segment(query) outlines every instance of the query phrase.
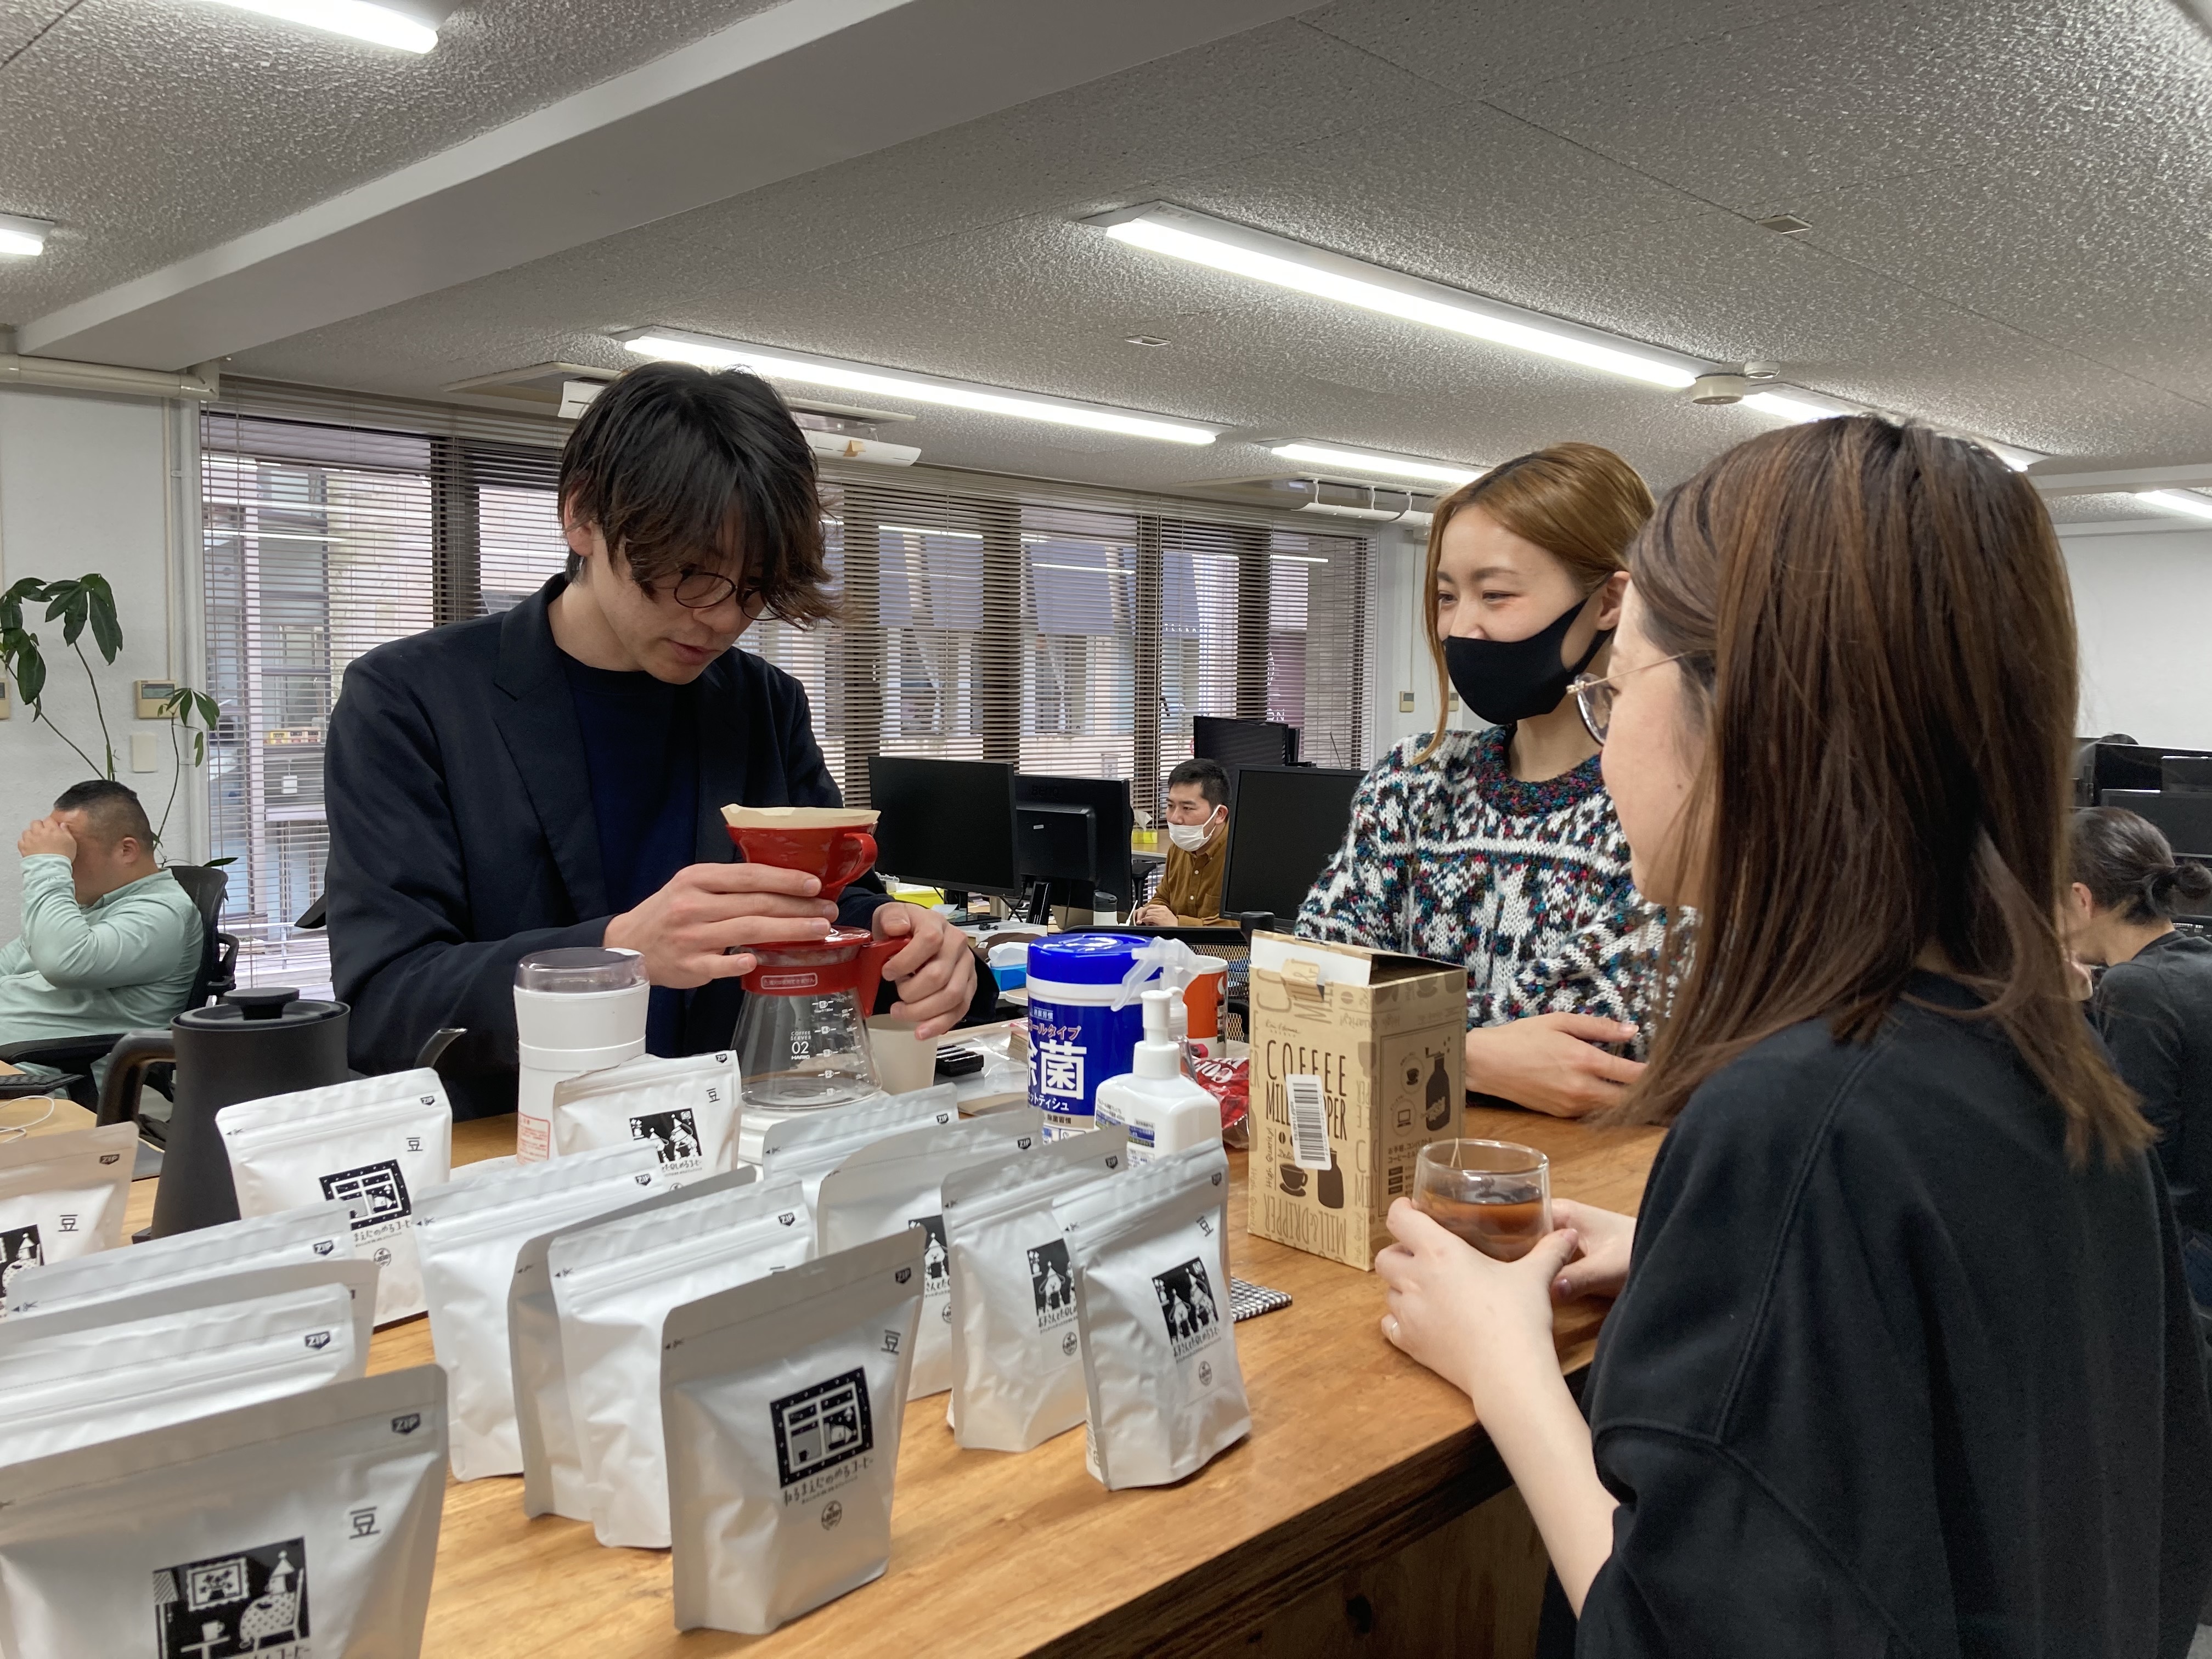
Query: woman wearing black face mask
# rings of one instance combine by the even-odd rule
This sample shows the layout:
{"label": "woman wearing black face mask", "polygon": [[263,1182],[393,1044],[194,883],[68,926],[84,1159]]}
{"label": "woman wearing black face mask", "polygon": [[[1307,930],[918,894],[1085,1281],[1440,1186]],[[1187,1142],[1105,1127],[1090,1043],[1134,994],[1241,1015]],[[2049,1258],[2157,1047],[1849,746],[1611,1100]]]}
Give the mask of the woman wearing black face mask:
{"label": "woman wearing black face mask", "polygon": [[1613,1103],[1640,1072],[1650,974],[1662,920],[1632,890],[1626,848],[1597,766],[1598,748],[1565,690],[1579,672],[1603,675],[1626,583],[1624,550],[1653,507],[1649,489],[1620,457],[1595,446],[1569,442],[1510,460],[1438,501],[1430,532],[1426,624],[1442,692],[1448,681],[1486,730],[1437,732],[1401,745],[1370,773],[1357,798],[1346,840],[1302,908],[1297,931],[1308,936],[1467,963],[1468,1090],[1559,1115],[1575,1116]]}

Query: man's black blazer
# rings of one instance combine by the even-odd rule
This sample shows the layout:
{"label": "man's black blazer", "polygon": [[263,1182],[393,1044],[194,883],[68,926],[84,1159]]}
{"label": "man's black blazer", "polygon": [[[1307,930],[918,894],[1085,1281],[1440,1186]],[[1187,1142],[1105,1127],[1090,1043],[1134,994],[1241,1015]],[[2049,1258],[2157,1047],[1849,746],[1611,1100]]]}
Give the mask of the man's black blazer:
{"label": "man's black blazer", "polygon": [[[348,1056],[356,1070],[378,1074],[410,1066],[425,1040],[441,1026],[465,1028],[439,1063],[458,1117],[513,1111],[518,1060],[511,989],[517,960],[535,950],[600,944],[609,914],[582,738],[548,620],[547,605],[566,584],[558,575],[514,610],[391,641],[351,664],[330,723],[325,768],[328,925],[336,996],[352,1006]],[[730,650],[695,681],[699,753],[697,862],[735,861],[720,810],[723,805],[834,806],[842,803],[811,729],[808,702],[799,682],[750,652]],[[743,992],[727,979],[686,994],[681,1035],[687,1053],[730,1046]],[[887,897],[872,875],[848,888],[839,905],[844,924],[865,926]]]}

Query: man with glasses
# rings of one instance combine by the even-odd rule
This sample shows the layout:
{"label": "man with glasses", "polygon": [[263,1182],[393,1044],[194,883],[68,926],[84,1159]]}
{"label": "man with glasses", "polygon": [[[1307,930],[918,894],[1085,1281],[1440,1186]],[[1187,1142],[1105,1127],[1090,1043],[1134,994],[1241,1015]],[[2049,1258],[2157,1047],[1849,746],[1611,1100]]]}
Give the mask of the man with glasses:
{"label": "man with glasses", "polygon": [[363,1072],[400,1070],[441,1027],[465,1030],[439,1062],[459,1116],[512,1111],[517,1060],[511,989],[518,958],[541,949],[604,945],[640,951],[652,984],[647,1048],[659,1055],[711,1051],[731,1044],[750,946],[856,925],[911,941],[888,965],[901,1016],[931,1037],[994,994],[961,935],[933,913],[891,902],[872,876],[826,903],[811,876],[737,861],[720,812],[722,805],[839,805],[799,683],[735,643],[763,614],[802,625],[833,617],[811,451],[775,392],[753,375],[662,363],[635,368],[601,393],[564,447],[558,488],[568,569],[514,609],[390,643],[351,665],[331,722],[326,765],[329,922],[336,994],[353,1006],[349,1058]]}

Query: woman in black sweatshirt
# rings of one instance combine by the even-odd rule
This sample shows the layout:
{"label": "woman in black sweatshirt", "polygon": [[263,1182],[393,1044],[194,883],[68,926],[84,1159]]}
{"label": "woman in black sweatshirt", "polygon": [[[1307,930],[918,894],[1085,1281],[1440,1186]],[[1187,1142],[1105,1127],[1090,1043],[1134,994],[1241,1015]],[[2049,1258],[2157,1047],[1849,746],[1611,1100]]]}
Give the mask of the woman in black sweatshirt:
{"label": "woman in black sweatshirt", "polygon": [[[1646,1073],[1620,1115],[1671,1124],[1635,1220],[1560,1202],[1559,1231],[1517,1263],[1492,1261],[1402,1203],[1377,1267],[1389,1288],[1385,1335],[1467,1390],[1542,1530],[1586,1656],[2145,1658],[2185,1653],[2212,1565],[2212,1417],[2169,1205],[2142,1118],[2075,1010],[2056,920],[2068,878],[2065,809],[2077,659],[2066,579],[2049,521],[2032,488],[1977,446],[1867,416],[1789,428],[1731,450],[1673,494],[1631,550],[1632,590],[1607,678],[1578,688],[1646,897],[1696,911],[1698,937]],[[1579,1413],[1553,1357],[1550,1297],[1617,1290]]]}
{"label": "woman in black sweatshirt", "polygon": [[2106,807],[2081,810],[2073,821],[2070,902],[2064,908],[2068,942],[2079,960],[2106,967],[2094,994],[2093,1012],[2119,1075],[2137,1094],[2145,1116],[2158,1133],[2157,1153],[2171,1192],[2182,1236],[2184,1264],[2196,1303],[2212,1308],[2212,939],[2179,933],[2172,920],[2185,905],[2200,912],[2212,895],[2212,870],[2178,859],[2157,827],[2125,809]]}

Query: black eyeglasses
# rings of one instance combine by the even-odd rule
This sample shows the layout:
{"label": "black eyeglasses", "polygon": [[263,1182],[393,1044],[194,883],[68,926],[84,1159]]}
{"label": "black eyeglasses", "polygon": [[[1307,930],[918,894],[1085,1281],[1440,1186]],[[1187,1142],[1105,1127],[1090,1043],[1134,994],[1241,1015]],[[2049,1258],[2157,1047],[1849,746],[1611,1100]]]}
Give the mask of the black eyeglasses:
{"label": "black eyeglasses", "polygon": [[1606,677],[1579,676],[1568,686],[1569,692],[1575,697],[1580,716],[1591,738],[1602,747],[1606,740],[1616,695],[1613,681],[1627,674],[1680,659],[1683,653],[1676,653]]}
{"label": "black eyeglasses", "polygon": [[748,613],[757,612],[761,599],[757,590],[743,590],[734,580],[717,573],[687,567],[678,572],[672,588],[658,582],[648,584],[655,593],[672,597],[678,604],[697,611],[712,609],[736,596]]}

